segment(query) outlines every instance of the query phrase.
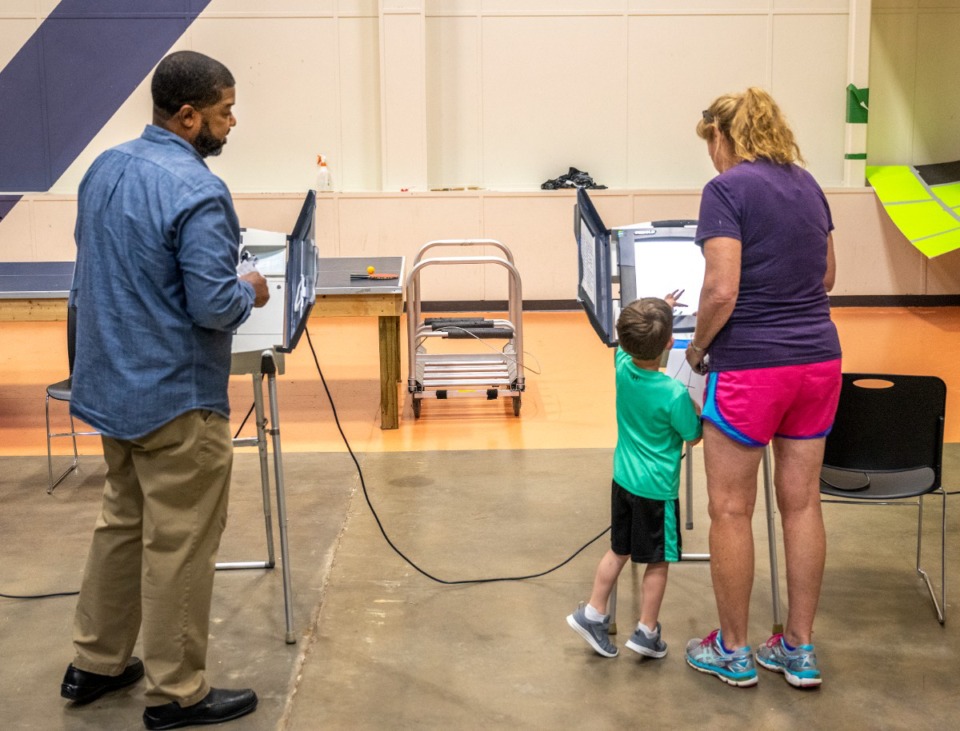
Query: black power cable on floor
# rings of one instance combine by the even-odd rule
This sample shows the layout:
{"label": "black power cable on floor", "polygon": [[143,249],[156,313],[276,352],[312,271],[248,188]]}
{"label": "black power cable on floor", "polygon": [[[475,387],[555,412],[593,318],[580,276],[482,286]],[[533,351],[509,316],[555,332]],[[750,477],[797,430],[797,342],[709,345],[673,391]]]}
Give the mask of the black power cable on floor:
{"label": "black power cable on floor", "polygon": [[33,595],[13,595],[2,593],[0,593],[0,598],[14,599],[19,600],[29,600],[51,598],[57,597],[74,596],[79,595],[79,591],[70,591],[68,592],[62,592]]}
{"label": "black power cable on floor", "polygon": [[366,503],[371,512],[384,539],[394,552],[416,571],[435,582],[446,585],[476,584],[527,580],[544,576],[561,568],[571,561],[583,551],[611,530],[609,526],[574,552],[571,556],[552,568],[536,573],[518,576],[453,580],[440,579],[420,567],[400,550],[388,535],[370,499],[361,467],[341,426],[333,399],[322,372],[308,329],[304,329],[308,344],[324,389],[331,407],[335,423],[350,456],[356,468]]}
{"label": "black power cable on floor", "polygon": [[[541,577],[562,568],[587,548],[611,530],[609,526],[577,550],[565,560],[553,567],[537,573],[520,576],[454,580],[446,580],[438,578],[421,568],[402,552],[389,537],[370,499],[361,467],[341,426],[333,399],[322,372],[308,329],[304,329],[316,368],[331,407],[337,429],[356,468],[366,503],[371,512],[384,539],[394,552],[419,573],[437,583],[448,585],[475,584],[526,580]],[[15,595],[0,593],[0,598],[28,600],[80,595],[78,590],[34,595]],[[254,408],[252,404],[237,432],[239,434]],[[947,491],[947,495],[960,494],[960,491]]]}
{"label": "black power cable on floor", "polygon": [[[310,335],[309,330],[305,330],[309,347],[324,389],[331,407],[337,429],[357,470],[365,500],[385,541],[395,553],[420,574],[438,583],[448,585],[473,584],[527,580],[544,576],[561,568],[571,561],[583,551],[611,530],[609,526],[600,533],[578,549],[564,561],[551,568],[537,573],[519,576],[456,580],[446,580],[438,578],[421,568],[400,550],[388,535],[370,499],[361,467],[341,426],[335,405],[321,369]],[[27,600],[79,595],[79,591],[71,591],[33,595],[13,595],[0,593],[0,598]],[[252,404],[236,433],[236,439],[254,409]]]}

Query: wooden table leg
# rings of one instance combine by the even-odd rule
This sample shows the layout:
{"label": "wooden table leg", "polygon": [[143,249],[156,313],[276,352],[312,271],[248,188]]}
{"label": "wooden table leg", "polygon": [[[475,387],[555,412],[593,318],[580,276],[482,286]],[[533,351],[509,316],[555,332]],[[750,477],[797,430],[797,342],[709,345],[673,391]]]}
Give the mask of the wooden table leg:
{"label": "wooden table leg", "polygon": [[399,425],[399,414],[398,383],[400,379],[399,316],[380,316],[378,320],[379,338],[381,404],[381,429],[396,429]]}

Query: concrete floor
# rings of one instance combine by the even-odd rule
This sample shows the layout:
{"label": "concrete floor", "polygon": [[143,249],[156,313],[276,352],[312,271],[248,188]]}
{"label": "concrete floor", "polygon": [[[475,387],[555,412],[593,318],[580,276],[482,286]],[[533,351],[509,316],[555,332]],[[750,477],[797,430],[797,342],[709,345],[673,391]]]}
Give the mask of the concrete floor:
{"label": "concrete floor", "polygon": [[[819,691],[798,691],[762,668],[757,688],[736,690],[686,667],[681,652],[688,638],[709,632],[717,624],[707,564],[689,563],[673,568],[661,617],[670,652],[664,660],[641,660],[628,651],[613,659],[600,658],[567,627],[563,617],[587,597],[595,565],[608,543],[602,538],[557,572],[526,581],[448,586],[427,579],[397,557],[383,540],[361,493],[353,464],[345,453],[284,455],[297,644],[285,644],[281,571],[220,572],[216,579],[209,661],[209,680],[220,687],[254,687],[261,699],[257,713],[226,726],[237,731],[341,729],[481,729],[745,728],[956,729],[960,715],[960,614],[948,595],[948,624],[939,626],[923,586],[912,570],[915,513],[903,510],[825,506],[830,546],[816,638],[825,680]],[[396,546],[430,573],[447,580],[523,575],[543,571],[562,561],[607,526],[610,449],[373,453],[359,455],[372,501]],[[98,457],[88,457],[51,497],[45,493],[46,460],[38,457],[1,457],[0,462],[0,593],[23,594],[77,589],[98,504],[103,471]],[[59,699],[58,684],[71,657],[70,632],[75,597],[0,601],[0,729],[140,729],[143,705],[142,684],[76,709]],[[265,555],[258,469],[252,454],[237,456],[230,519],[220,555],[223,560],[257,560]],[[763,512],[755,520],[758,556],[751,625],[755,644],[767,639],[773,618]],[[706,551],[705,500],[701,467],[695,458],[696,530],[683,535],[687,552]],[[948,590],[958,591],[960,515],[955,496],[950,507]],[[630,570],[620,582],[621,645],[632,622]],[[950,490],[960,488],[960,445],[947,445],[945,482]],[[930,502],[927,542],[930,568],[938,569],[934,548],[940,512],[937,502]]]}

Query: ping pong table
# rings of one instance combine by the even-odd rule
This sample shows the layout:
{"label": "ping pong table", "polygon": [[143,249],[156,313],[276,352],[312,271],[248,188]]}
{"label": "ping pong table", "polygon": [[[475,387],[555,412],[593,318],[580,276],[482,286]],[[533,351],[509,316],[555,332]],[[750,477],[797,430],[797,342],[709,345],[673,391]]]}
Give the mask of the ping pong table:
{"label": "ping pong table", "polygon": [[[381,429],[396,429],[399,425],[399,409],[398,386],[400,379],[400,319],[403,309],[404,257],[321,257],[319,261],[316,301],[312,313],[323,317],[377,316],[378,322]],[[396,274],[396,278],[382,280],[370,279],[351,279],[351,274],[365,274],[368,266],[373,266],[378,274]]]}
{"label": "ping pong table", "polygon": [[74,269],[74,261],[62,262],[10,262],[0,263],[0,320],[6,321],[29,320],[41,321],[48,320],[66,320],[66,298],[70,288]]}
{"label": "ping pong table", "polygon": [[[400,320],[403,310],[404,257],[320,257],[318,271],[317,298],[311,315],[321,317],[378,317],[381,429],[395,429],[399,427],[400,337]],[[66,298],[71,285],[74,261],[62,262],[18,262],[0,263],[0,320],[66,320]],[[396,278],[382,280],[372,279],[351,279],[351,274],[365,274],[368,266],[374,266],[377,273],[397,274]]]}

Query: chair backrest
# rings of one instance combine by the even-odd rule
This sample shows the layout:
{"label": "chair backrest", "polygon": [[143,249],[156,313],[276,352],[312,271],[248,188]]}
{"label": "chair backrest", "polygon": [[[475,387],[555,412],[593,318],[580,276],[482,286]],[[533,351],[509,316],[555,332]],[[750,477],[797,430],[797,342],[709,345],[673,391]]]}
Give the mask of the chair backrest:
{"label": "chair backrest", "polygon": [[67,324],[68,356],[69,374],[72,375],[74,365],[76,346],[76,306],[67,306]]}
{"label": "chair backrest", "polygon": [[840,400],[834,425],[826,440],[824,465],[841,469],[869,471],[895,471],[925,468],[933,469],[935,476],[934,490],[940,486],[946,390],[944,382],[937,377],[882,374],[844,373]]}

